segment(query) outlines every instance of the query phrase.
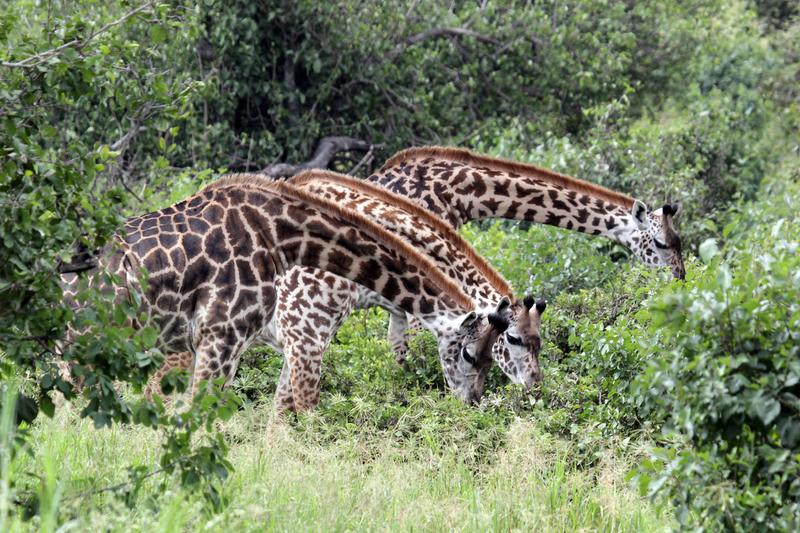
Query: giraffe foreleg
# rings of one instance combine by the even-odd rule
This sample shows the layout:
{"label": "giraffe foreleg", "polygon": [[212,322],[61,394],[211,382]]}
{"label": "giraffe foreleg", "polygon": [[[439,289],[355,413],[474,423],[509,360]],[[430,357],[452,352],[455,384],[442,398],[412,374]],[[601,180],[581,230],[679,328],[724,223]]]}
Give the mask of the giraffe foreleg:
{"label": "giraffe foreleg", "polygon": [[278,411],[293,410],[298,412],[312,409],[318,405],[321,385],[321,366],[322,358],[336,332],[358,302],[358,286],[347,280],[328,274],[321,275],[312,269],[294,269],[289,275],[281,278],[278,289],[278,303],[275,313],[277,324],[276,338],[281,339],[284,357],[284,365],[274,403]]}
{"label": "giraffe foreleg", "polygon": [[229,386],[235,376],[244,346],[242,342],[235,341],[235,333],[228,333],[228,328],[220,328],[213,333],[202,337],[196,348],[195,364],[190,381],[190,392],[193,399],[197,394],[200,382],[210,382],[222,376],[226,377],[224,387]]}
{"label": "giraffe foreleg", "polygon": [[170,353],[165,356],[164,364],[151,376],[144,390],[144,395],[148,400],[152,400],[154,394],[166,399],[161,387],[161,381],[166,374],[171,371],[177,369],[191,372],[191,368],[193,360],[193,354],[190,352],[182,352],[180,353]]}
{"label": "giraffe foreleg", "polygon": [[412,315],[399,312],[391,312],[389,320],[388,340],[397,362],[400,365],[404,364],[407,358],[409,349],[408,343],[410,336],[408,331],[423,329],[421,324],[417,318]]}
{"label": "giraffe foreleg", "polygon": [[296,411],[293,398],[291,382],[291,369],[285,358],[283,365],[275,395],[274,402],[275,409],[279,414],[287,411]]}
{"label": "giraffe foreleg", "polygon": [[[298,317],[296,311],[288,310],[280,314],[283,342],[284,364],[278,389],[276,393],[275,403],[278,411],[292,410],[298,412],[310,410],[318,406],[321,386],[321,369],[322,357],[328,346],[332,337],[331,325],[340,323],[339,317],[324,316],[315,314],[314,323],[318,325],[325,321],[326,327],[317,330],[313,336],[304,332],[308,330],[305,323],[310,320],[308,316]],[[291,328],[288,324],[295,324]]]}
{"label": "giraffe foreleg", "polygon": [[408,346],[407,342],[408,338],[406,332],[408,328],[409,324],[405,313],[391,313],[389,319],[388,340],[396,360],[398,364],[402,365],[406,360],[408,353]]}

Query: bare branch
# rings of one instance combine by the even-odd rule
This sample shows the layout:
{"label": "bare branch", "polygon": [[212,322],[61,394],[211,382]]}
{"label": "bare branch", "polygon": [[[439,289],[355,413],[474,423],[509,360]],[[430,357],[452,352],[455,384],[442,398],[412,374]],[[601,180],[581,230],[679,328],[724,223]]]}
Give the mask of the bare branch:
{"label": "bare branch", "polygon": [[364,165],[371,164],[374,159],[374,151],[375,145],[370,145],[369,149],[362,159],[351,169],[349,170],[348,174],[353,175]]}
{"label": "bare branch", "polygon": [[327,168],[333,158],[337,153],[346,151],[357,150],[369,151],[375,148],[383,148],[383,145],[379,144],[374,145],[359,139],[348,137],[331,136],[333,137],[325,137],[320,140],[314,153],[310,160],[297,164],[279,163],[270,165],[261,170],[260,173],[273,177],[286,177],[294,175],[304,170],[324,168]]}
{"label": "bare branch", "polygon": [[57,266],[57,270],[60,274],[71,273],[77,273],[97,268],[98,264],[98,259],[95,257],[89,257],[83,256],[77,260],[66,263],[60,262]]}
{"label": "bare branch", "polygon": [[154,1],[150,0],[137,8],[127,13],[120,18],[105,25],[95,32],[91,33],[85,40],[74,39],[55,48],[39,53],[17,62],[1,62],[2,66],[12,68],[32,68],[41,64],[68,48],[81,49],[91,42],[93,39],[112,28],[126,21],[126,20],[152,6]]}
{"label": "bare branch", "polygon": [[403,53],[408,48],[426,40],[443,37],[471,37],[477,40],[499,46],[503,44],[496,39],[467,28],[453,27],[444,27],[442,28],[432,28],[407,37],[392,50],[387,54],[386,59],[391,60]]}
{"label": "bare branch", "polygon": [[122,137],[110,145],[109,144],[109,149],[113,151],[124,151],[128,146],[133,138],[139,133],[146,131],[147,128],[139,125],[138,121],[134,120],[133,125],[129,131],[125,133]]}

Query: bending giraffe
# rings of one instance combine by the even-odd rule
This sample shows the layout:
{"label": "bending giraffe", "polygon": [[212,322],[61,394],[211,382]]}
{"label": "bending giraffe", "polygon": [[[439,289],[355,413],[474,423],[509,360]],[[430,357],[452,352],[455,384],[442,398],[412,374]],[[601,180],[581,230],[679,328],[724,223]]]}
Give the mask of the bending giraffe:
{"label": "bending giraffe", "polygon": [[[403,150],[386,161],[381,169],[366,179],[413,201],[457,228],[470,221],[498,218],[546,224],[591,235],[599,235],[620,243],[630,249],[637,258],[650,267],[669,267],[675,278],[684,279],[685,271],[681,251],[681,242],[672,222],[680,212],[680,204],[667,204],[655,210],[649,208],[642,202],[627,195],[584,181],[533,165],[479,155],[465,149],[436,147],[422,147]],[[408,328],[408,318],[400,312],[390,315],[390,341],[399,363],[405,359],[407,349],[405,332]],[[505,335],[514,335],[510,329]]]}
{"label": "bending giraffe", "polygon": [[[242,351],[265,332],[276,305],[275,279],[299,264],[325,270],[368,287],[406,312],[450,331],[442,356],[456,362],[462,349],[485,359],[498,333],[487,317],[473,311],[473,301],[423,255],[364,216],[283,183],[266,184],[262,179],[245,176],[225,177],[186,200],[153,213],[128,219],[123,230],[116,238],[117,246],[108,248],[99,265],[120,277],[122,284],[112,287],[116,298],[132,299],[134,291],[141,295],[140,316],[146,317],[145,323],[134,323],[134,328],[154,324],[159,332],[157,346],[166,353],[191,352],[194,357],[191,390],[196,393],[199,381],[225,376],[227,384],[234,377]],[[149,274],[146,291],[140,288],[138,274],[141,267]],[[68,289],[78,276],[64,276]]]}
{"label": "bending giraffe", "polygon": [[[309,268],[294,268],[278,284],[278,305],[275,319],[269,329],[272,338],[261,339],[285,354],[284,366],[276,397],[276,407],[280,410],[304,410],[314,407],[319,402],[320,372],[322,357],[335,332],[354,308],[378,306],[397,312],[397,307],[375,293],[341,278],[321,275],[319,271]],[[432,260],[476,301],[480,308],[502,310],[512,292],[506,281],[484,261],[452,227],[408,200],[373,185],[339,174],[323,171],[309,171],[289,180],[290,184],[366,215],[402,237]],[[532,297],[509,304],[510,328],[519,332],[519,343],[494,349],[498,355],[496,359],[505,373],[515,381],[530,386],[540,379],[538,356],[541,345],[538,332],[540,316],[545,307],[544,301],[535,305]],[[477,376],[475,389],[461,389],[451,381],[454,370],[443,361],[447,383],[463,401],[474,402],[480,398],[491,359],[481,360],[467,350],[463,350],[458,363],[464,365],[463,372],[472,372]],[[188,366],[189,357],[168,361],[168,366]],[[164,367],[154,377],[150,389],[154,391],[159,379],[170,368]],[[434,330],[440,341],[442,332]],[[289,284],[293,290],[284,290]]]}

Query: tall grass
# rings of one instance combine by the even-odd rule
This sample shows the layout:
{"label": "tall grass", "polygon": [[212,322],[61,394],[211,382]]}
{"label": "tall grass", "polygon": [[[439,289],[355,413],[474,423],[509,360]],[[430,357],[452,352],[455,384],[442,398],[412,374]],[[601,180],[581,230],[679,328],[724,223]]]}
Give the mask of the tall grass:
{"label": "tall grass", "polygon": [[[126,482],[128,465],[157,469],[158,445],[155,433],[135,427],[98,430],[69,411],[37,423],[31,438],[36,454],[18,456],[18,471],[37,472],[40,516],[27,523],[14,516],[2,530],[145,531],[261,531],[268,530],[311,531],[373,530],[430,531],[544,530],[551,531],[658,531],[670,527],[669,516],[640,499],[624,479],[636,456],[618,456],[611,450],[592,468],[579,469],[570,458],[570,444],[539,429],[535,420],[516,419],[507,427],[503,446],[489,456],[472,460],[434,435],[435,446],[423,439],[401,445],[392,433],[375,433],[373,428],[351,429],[335,441],[313,439],[313,429],[325,423],[323,414],[314,414],[296,423],[274,418],[268,406],[249,407],[224,425],[236,471],[221,489],[229,504],[220,515],[207,514],[201,495],[184,493],[172,479],[155,476],[146,481],[141,491],[127,503],[112,491],[97,490]],[[439,409],[439,403],[434,402],[425,409]],[[454,426],[453,433],[465,430]]]}

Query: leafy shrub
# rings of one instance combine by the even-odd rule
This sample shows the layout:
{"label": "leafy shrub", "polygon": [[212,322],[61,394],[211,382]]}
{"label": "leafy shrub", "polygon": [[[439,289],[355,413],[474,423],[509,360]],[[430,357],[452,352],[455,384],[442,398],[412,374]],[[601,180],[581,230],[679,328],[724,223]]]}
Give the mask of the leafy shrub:
{"label": "leafy shrub", "polygon": [[796,530],[800,525],[800,305],[800,235],[796,205],[800,192],[796,183],[780,182],[764,190],[766,198],[733,218],[723,234],[740,227],[744,236],[719,252],[710,240],[701,249],[708,264],[682,288],[671,291],[650,306],[654,328],[671,341],[662,347],[663,353],[653,361],[634,389],[648,415],[665,418],[664,431],[675,444],[656,451],[639,480],[643,488],[669,495],[684,526],[719,527],[741,530]]}
{"label": "leafy shrub", "polygon": [[619,261],[626,253],[625,249],[612,241],[541,225],[517,225],[499,221],[489,224],[469,224],[461,228],[461,233],[489,263],[504,275],[518,295],[532,294],[553,301],[559,294],[573,292],[582,288],[598,286],[611,279],[623,269],[624,262]]}
{"label": "leafy shrub", "polygon": [[[75,390],[54,368],[58,357],[72,362],[86,385],[78,404],[98,427],[119,423],[136,423],[161,430],[165,437],[161,468],[168,472],[178,471],[188,487],[207,482],[205,493],[216,507],[221,503],[212,482],[227,476],[226,446],[214,434],[192,439],[200,430],[213,431],[213,420],[228,418],[238,404],[229,394],[206,394],[182,414],[169,414],[162,404],[131,400],[117,390],[117,382],[131,383],[139,391],[161,359],[152,349],[157,333],[152,327],[135,331],[124,323],[139,311],[131,301],[117,306],[106,295],[88,288],[76,299],[88,305],[77,311],[65,302],[58,272],[78,244],[92,251],[101,248],[121,223],[123,214],[169,195],[158,190],[168,175],[180,175],[173,189],[184,190],[195,174],[170,169],[176,148],[173,142],[192,107],[199,85],[187,71],[174,68],[175,62],[186,61],[199,24],[188,3],[139,3],[131,8],[128,2],[66,2],[41,5],[23,0],[4,3],[0,18],[0,258],[0,342],[12,365],[0,364],[3,380],[25,380],[25,389],[34,389],[38,402],[20,404],[53,416],[53,394],[57,391],[74,400]],[[61,343],[68,324],[89,329],[71,344]],[[154,187],[146,192],[143,183]]]}
{"label": "leafy shrub", "polygon": [[721,3],[712,0],[666,7],[659,1],[637,2],[635,6],[585,0],[506,5],[432,2],[422,12],[421,5],[397,0],[377,4],[351,1],[332,4],[307,1],[284,3],[258,3],[237,0],[204,2],[199,5],[204,34],[195,47],[196,57],[183,64],[205,82],[195,132],[181,132],[184,157],[235,168],[260,168],[277,159],[305,160],[319,137],[332,134],[353,135],[386,145],[389,153],[412,144],[453,142],[458,145],[488,124],[503,125],[509,116],[523,116],[538,132],[581,133],[590,123],[583,110],[619,97],[631,87],[640,87],[652,99],[661,99],[682,69],[700,39],[707,37],[692,20],[708,18]]}

